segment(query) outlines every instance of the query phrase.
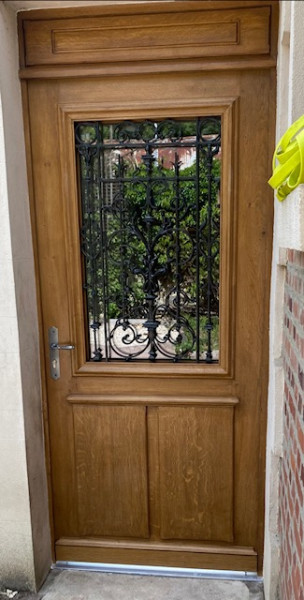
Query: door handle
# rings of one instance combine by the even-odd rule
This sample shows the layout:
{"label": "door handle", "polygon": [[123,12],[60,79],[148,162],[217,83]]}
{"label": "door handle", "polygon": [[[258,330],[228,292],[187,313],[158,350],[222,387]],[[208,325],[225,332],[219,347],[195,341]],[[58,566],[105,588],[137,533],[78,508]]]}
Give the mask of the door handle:
{"label": "door handle", "polygon": [[49,352],[50,366],[50,374],[53,380],[58,380],[60,377],[60,363],[59,350],[72,350],[76,347],[74,345],[69,343],[67,344],[58,344],[58,329],[53,326],[48,329]]}
{"label": "door handle", "polygon": [[75,348],[75,346],[73,345],[62,345],[54,343],[51,343],[50,346],[51,349],[58,350],[71,350]]}

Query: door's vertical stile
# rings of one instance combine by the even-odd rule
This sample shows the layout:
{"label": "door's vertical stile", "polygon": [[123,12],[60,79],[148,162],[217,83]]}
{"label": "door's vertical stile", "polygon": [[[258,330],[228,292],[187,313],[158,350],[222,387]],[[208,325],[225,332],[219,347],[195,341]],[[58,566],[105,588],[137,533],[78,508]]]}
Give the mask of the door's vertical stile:
{"label": "door's vertical stile", "polygon": [[[52,500],[55,514],[60,503],[63,509],[61,517],[56,522],[54,528],[55,535],[62,526],[66,531],[75,524],[75,505],[73,500],[75,489],[75,478],[72,448],[72,429],[71,413],[67,408],[64,400],[69,391],[70,377],[61,378],[58,383],[50,380],[49,353],[47,333],[49,326],[59,325],[63,341],[69,339],[68,318],[68,307],[66,282],[66,263],[60,259],[65,255],[64,235],[59,227],[52,233],[45,223],[63,221],[60,173],[60,156],[58,150],[58,137],[59,137],[57,116],[58,86],[47,85],[29,88],[29,116],[32,140],[35,217],[40,226],[37,230],[37,244],[39,251],[39,265],[45,350],[45,364],[49,398],[48,408],[51,445],[51,460]],[[61,365],[66,375],[70,371],[71,354],[62,356]],[[70,468],[64,472],[59,467],[63,453]],[[42,110],[41,106],[45,107],[48,120]],[[53,413],[57,415],[56,422],[52,418]],[[40,144],[33,142],[40,137]],[[53,444],[53,439],[57,439],[57,444]]]}
{"label": "door's vertical stile", "polygon": [[69,307],[69,321],[70,337],[75,343],[75,350],[71,356],[73,372],[86,361],[86,347],[84,313],[84,300],[82,282],[83,269],[80,251],[81,244],[80,235],[81,213],[79,191],[79,183],[76,168],[74,130],[74,121],[59,103],[58,107],[59,139],[61,151],[61,160],[60,164],[61,170],[62,191],[64,222],[64,237],[66,252],[67,272],[66,276]]}
{"label": "door's vertical stile", "polygon": [[148,444],[148,461],[149,475],[148,479],[149,487],[149,510],[150,532],[150,540],[160,540],[160,500],[159,477],[159,435],[158,412],[158,406],[147,406],[147,420],[148,434],[147,438]]}
{"label": "door's vertical stile", "polygon": [[[259,449],[260,429],[265,421],[261,420],[259,401],[261,394],[266,402],[267,392],[268,328],[264,328],[264,311],[267,311],[269,292],[269,277],[265,277],[266,261],[270,270],[269,254],[265,255],[265,243],[270,250],[269,241],[271,235],[273,204],[265,200],[265,189],[256,182],[267,182],[269,165],[263,152],[269,138],[268,104],[271,93],[270,83],[272,78],[266,73],[250,73],[242,72],[240,86],[253,89],[254,93],[246,93],[246,104],[242,102],[239,113],[239,144],[243,151],[239,150],[238,207],[237,265],[237,287],[236,304],[237,324],[235,384],[236,393],[241,399],[238,418],[235,425],[236,437],[236,468],[237,472],[236,485],[235,527],[237,537],[242,529],[244,540],[252,539],[256,534],[256,525],[255,516],[258,512],[259,496],[264,493],[264,480],[259,480]],[[249,156],[251,167],[247,168]],[[254,324],[254,332],[250,324]]]}

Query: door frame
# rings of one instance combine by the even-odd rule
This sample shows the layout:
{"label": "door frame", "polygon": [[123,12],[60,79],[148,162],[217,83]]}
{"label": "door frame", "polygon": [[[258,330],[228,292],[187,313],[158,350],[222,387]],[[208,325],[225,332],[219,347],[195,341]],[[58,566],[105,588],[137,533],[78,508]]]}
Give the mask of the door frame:
{"label": "door frame", "polygon": [[[270,50],[268,56],[246,56],[232,61],[224,57],[215,61],[204,57],[195,63],[190,60],[179,61],[171,60],[166,64],[140,64],[136,61],[127,65],[116,64],[98,65],[49,65],[27,66],[26,61],[24,35],[24,22],[45,19],[100,15],[113,12],[113,7],[97,7],[62,9],[44,9],[18,13],[20,52],[20,74],[22,90],[29,187],[37,291],[41,363],[42,399],[44,419],[44,426],[50,514],[50,523],[52,535],[52,551],[54,556],[53,518],[50,465],[50,450],[48,420],[48,409],[46,393],[46,370],[48,366],[48,359],[44,351],[44,337],[42,323],[42,315],[40,285],[39,280],[39,255],[37,247],[34,192],[33,188],[31,154],[31,142],[28,114],[28,96],[27,81],[33,79],[83,76],[88,77],[94,77],[104,74],[110,75],[120,73],[125,75],[135,72],[139,73],[146,72],[154,73],[173,70],[180,71],[186,68],[204,70],[263,68],[274,70],[276,62],[277,29],[278,17],[278,0],[269,0],[266,5],[271,7],[272,14],[270,38]],[[62,131],[67,127],[71,127],[72,120],[78,118],[80,114],[85,114],[85,110],[78,112],[76,106],[72,107],[62,106],[60,119]],[[235,8],[239,3],[235,0],[214,0],[208,3],[208,8]],[[266,428],[266,406],[261,417],[261,445],[265,448]],[[231,378],[233,373],[233,364],[229,364],[227,355],[223,365],[221,376]],[[237,98],[227,99],[227,105],[222,108],[233,112],[237,110]],[[261,0],[248,0],[247,7],[265,6],[265,2]],[[262,548],[264,539],[264,530],[262,526],[259,536]],[[264,515],[264,489],[263,491],[260,512]],[[261,457],[261,471],[265,466],[265,458]],[[135,12],[135,5],[128,5],[128,10]],[[118,14],[122,7],[115,7],[114,13]],[[258,564],[258,571],[261,572],[262,564]],[[273,112],[273,124],[275,120],[275,106]],[[74,149],[69,147],[69,157]],[[137,376],[141,376],[140,367]],[[189,6],[195,3],[187,2]],[[267,309],[270,309],[268,300]],[[164,10],[163,5],[160,10]]]}

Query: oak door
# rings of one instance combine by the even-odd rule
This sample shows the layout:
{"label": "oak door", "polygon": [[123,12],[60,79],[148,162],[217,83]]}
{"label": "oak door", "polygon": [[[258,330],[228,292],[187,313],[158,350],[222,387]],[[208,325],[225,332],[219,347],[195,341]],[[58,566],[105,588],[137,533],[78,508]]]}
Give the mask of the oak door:
{"label": "oak door", "polygon": [[[56,560],[178,566],[255,571],[261,567],[263,540],[263,509],[269,282],[272,228],[272,209],[266,184],[273,133],[273,75],[267,69],[174,72],[29,80],[28,103],[34,197],[34,213],[45,360],[53,533]],[[49,329],[57,327],[59,343],[74,345],[74,350],[59,350],[60,372],[52,376]]]}

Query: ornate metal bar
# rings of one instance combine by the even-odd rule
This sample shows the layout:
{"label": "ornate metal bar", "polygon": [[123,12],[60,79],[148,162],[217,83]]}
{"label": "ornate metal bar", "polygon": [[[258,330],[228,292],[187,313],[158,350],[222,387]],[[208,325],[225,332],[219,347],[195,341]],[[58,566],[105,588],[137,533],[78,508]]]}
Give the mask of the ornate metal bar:
{"label": "ornate metal bar", "polygon": [[75,125],[75,143],[78,160],[82,214],[81,235],[84,281],[84,301],[86,309],[88,348],[88,359],[96,361],[125,360],[159,360],[209,362],[218,362],[220,205],[218,195],[220,175],[221,118],[209,117],[185,121],[168,119],[156,123],[151,121],[125,121],[120,123],[82,122]]}

